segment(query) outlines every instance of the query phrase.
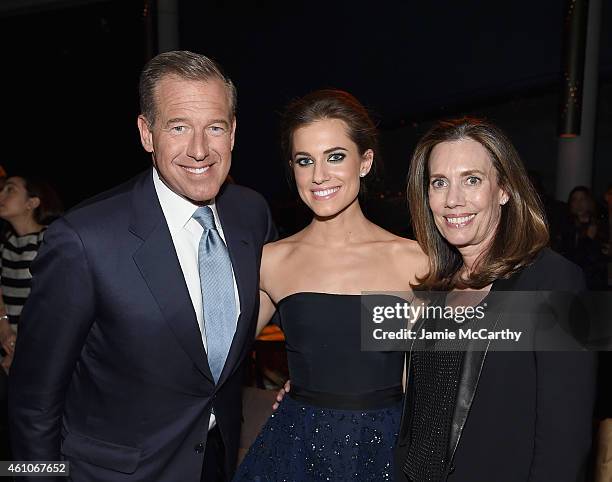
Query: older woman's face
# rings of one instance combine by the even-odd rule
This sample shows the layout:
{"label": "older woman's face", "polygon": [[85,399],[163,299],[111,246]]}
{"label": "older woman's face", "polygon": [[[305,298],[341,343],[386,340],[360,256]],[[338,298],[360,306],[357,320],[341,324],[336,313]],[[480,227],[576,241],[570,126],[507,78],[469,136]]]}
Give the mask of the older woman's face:
{"label": "older woman's face", "polygon": [[459,249],[463,256],[477,256],[487,249],[495,234],[501,213],[501,205],[506,203],[508,198],[497,182],[497,174],[486,150],[480,143],[470,139],[462,139],[457,141],[440,143],[433,148],[429,161],[429,202],[437,228],[448,242]]}

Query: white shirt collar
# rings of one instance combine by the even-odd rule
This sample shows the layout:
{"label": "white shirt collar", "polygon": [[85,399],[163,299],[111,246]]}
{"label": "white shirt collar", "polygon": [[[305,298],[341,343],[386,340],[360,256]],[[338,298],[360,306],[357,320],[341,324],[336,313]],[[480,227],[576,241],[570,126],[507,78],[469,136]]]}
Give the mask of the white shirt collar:
{"label": "white shirt collar", "polygon": [[[174,192],[161,180],[156,168],[153,168],[153,181],[156,192],[169,228],[172,231],[177,231],[186,227],[195,212],[200,206],[193,203]],[[213,212],[217,228],[220,229],[220,222],[214,198],[207,204]]]}

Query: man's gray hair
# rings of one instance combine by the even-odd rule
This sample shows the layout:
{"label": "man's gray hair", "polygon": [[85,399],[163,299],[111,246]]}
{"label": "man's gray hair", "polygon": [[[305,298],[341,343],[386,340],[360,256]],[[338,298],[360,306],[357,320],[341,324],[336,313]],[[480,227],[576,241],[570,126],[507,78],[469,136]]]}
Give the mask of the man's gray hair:
{"label": "man's gray hair", "polygon": [[235,115],[237,100],[237,93],[234,84],[223,72],[221,68],[216,62],[205,56],[188,51],[169,51],[158,55],[151,59],[145,66],[140,77],[139,88],[141,113],[150,125],[154,124],[157,116],[156,99],[156,89],[159,82],[166,76],[175,76],[181,79],[207,82],[212,79],[217,79],[223,82],[226,86],[230,108],[233,115]]}

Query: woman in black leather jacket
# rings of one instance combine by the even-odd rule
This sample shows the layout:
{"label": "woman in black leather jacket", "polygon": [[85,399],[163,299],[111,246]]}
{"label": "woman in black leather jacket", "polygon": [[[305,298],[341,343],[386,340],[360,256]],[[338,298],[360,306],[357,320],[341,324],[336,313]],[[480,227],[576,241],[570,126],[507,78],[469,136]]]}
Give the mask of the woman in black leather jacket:
{"label": "woman in black leather jacket", "polygon": [[[593,354],[583,351],[551,351],[547,349],[511,349],[499,350],[499,341],[447,342],[440,349],[428,350],[417,341],[407,358],[408,388],[396,454],[396,480],[467,482],[575,482],[583,477],[590,447],[596,367]],[[513,316],[498,316],[503,310],[493,299],[497,292],[538,292],[575,293],[585,288],[580,268],[548,249],[548,231],[543,210],[517,153],[508,139],[498,128],[481,120],[465,118],[440,123],[427,133],[417,146],[410,166],[408,196],[416,237],[430,260],[429,272],[414,289],[446,292],[441,302],[449,306],[459,296],[468,292],[480,297],[479,305],[488,307],[484,323],[513,322]],[[526,331],[535,330],[543,315],[528,311]],[[558,317],[568,317],[567,305],[550,303],[547,308]],[[420,329],[432,328],[425,320]]]}

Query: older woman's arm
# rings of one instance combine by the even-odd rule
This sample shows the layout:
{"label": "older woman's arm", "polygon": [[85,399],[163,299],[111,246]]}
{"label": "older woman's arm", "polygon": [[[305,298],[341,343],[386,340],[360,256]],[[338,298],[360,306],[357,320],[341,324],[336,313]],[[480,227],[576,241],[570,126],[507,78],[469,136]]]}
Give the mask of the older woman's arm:
{"label": "older woman's arm", "polygon": [[567,481],[574,482],[584,479],[591,446],[591,432],[595,392],[596,360],[594,354],[585,352],[538,352],[536,356],[537,392],[536,427],[534,453],[529,480],[531,482]]}
{"label": "older woman's arm", "polygon": [[[570,352],[535,351],[535,356],[537,383],[537,397],[534,453],[529,478],[530,482],[566,481],[573,482],[584,480],[588,463],[592,437],[591,432],[596,389],[596,380],[597,366],[595,353],[574,351]],[[566,293],[583,291],[584,287],[583,275],[580,269],[574,265],[567,263],[548,273],[549,279],[556,279],[554,289]],[[566,315],[569,311],[566,304],[565,308],[557,306],[560,316]]]}

